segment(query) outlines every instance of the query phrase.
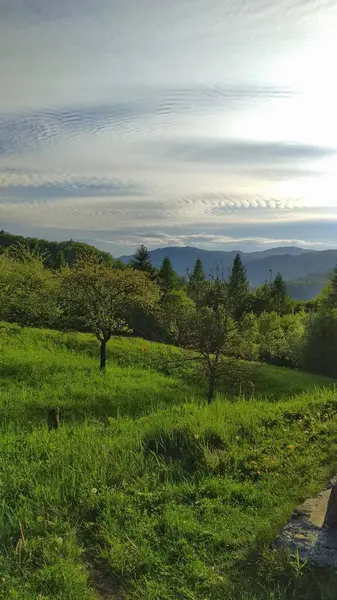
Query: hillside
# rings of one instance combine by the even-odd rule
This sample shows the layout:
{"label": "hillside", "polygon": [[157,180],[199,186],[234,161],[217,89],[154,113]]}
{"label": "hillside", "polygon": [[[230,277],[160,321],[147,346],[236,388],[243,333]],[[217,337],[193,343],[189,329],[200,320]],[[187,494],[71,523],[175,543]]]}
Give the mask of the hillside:
{"label": "hillside", "polygon": [[109,264],[113,262],[113,258],[109,253],[99,250],[95,247],[84,243],[72,240],[58,242],[35,238],[26,237],[12,234],[0,230],[0,251],[9,247],[19,244],[30,247],[30,249],[37,248],[42,255],[45,255],[45,265],[52,267],[56,267],[63,261],[70,265],[74,263],[78,255],[83,252],[101,256],[104,261]]}
{"label": "hillside", "polygon": [[[279,271],[287,282],[306,277],[313,273],[325,274],[336,266],[337,258],[337,250],[313,251],[304,250],[299,248],[286,247],[271,249],[260,252],[247,253],[239,252],[247,269],[247,273],[250,283],[254,287],[262,284],[266,280],[270,280],[271,272],[274,277]],[[202,260],[205,272],[210,276],[215,276],[217,264],[219,275],[227,277],[233,263],[234,258],[237,252],[211,251],[188,247],[169,247],[151,251],[150,255],[154,266],[159,267],[165,255],[169,257],[175,270],[181,275],[185,274],[187,269],[191,271],[198,257]],[[129,262],[132,257],[128,256],[120,257],[123,262]]]}
{"label": "hillside", "polygon": [[[9,600],[192,600],[335,600],[336,574],[316,571],[271,549],[270,544],[298,502],[316,492],[337,468],[337,401],[329,379],[250,363],[250,375],[260,393],[243,395],[244,386],[210,405],[203,404],[200,386],[194,386],[187,371],[164,375],[172,353],[181,351],[141,340],[114,340],[109,343],[109,364],[105,375],[97,371],[97,345],[89,335],[63,335],[52,331],[27,329],[5,324],[0,327],[1,376],[0,401],[0,479],[2,504],[0,534],[0,596]],[[46,408],[60,406],[60,429],[48,433]],[[236,363],[241,380],[244,384],[246,363]]]}
{"label": "hillside", "polygon": [[328,282],[329,278],[329,272],[324,273],[316,273],[310,274],[305,277],[292,281],[287,282],[287,292],[294,300],[298,300],[307,301],[317,297],[321,292]]}

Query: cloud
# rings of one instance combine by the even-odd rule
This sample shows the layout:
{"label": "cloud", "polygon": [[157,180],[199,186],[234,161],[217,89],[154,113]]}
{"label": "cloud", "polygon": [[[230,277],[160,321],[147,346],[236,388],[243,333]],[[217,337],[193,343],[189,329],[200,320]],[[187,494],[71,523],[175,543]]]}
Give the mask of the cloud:
{"label": "cloud", "polygon": [[[259,226],[283,223],[290,227],[302,220],[316,222],[325,213],[333,220],[337,207],[335,198],[337,137],[335,123],[336,93],[331,75],[336,47],[334,3],[309,0],[282,0],[277,4],[264,1],[197,0],[194,6],[190,1],[173,0],[168,3],[108,0],[59,0],[2,0],[0,11],[0,80],[6,82],[0,96],[0,217],[12,227],[53,232],[113,231],[116,235],[148,230],[161,231],[191,229],[217,235],[216,227],[233,228],[222,235],[236,239],[274,239],[271,235],[256,233]],[[244,222],[255,227],[255,233],[239,234]],[[305,237],[282,233],[281,239]]]}
{"label": "cloud", "polygon": [[[93,136],[97,137],[110,131],[133,134],[138,137],[141,132],[156,134],[155,128],[164,129],[165,124],[175,129],[186,126],[186,119],[197,119],[211,111],[213,115],[252,103],[256,103],[273,98],[288,98],[291,94],[290,90],[275,87],[261,86],[211,86],[178,87],[172,88],[152,85],[147,87],[141,86],[119,90],[120,99],[112,99],[103,103],[63,107],[56,107],[16,113],[1,112],[1,99],[0,103],[0,157],[27,152],[34,152],[60,142],[65,144],[88,133]],[[176,153],[189,153],[193,147],[192,142],[190,150],[188,140],[183,147],[173,146],[172,151]],[[201,140],[201,151],[206,155],[213,151],[207,147],[207,140]]]}
{"label": "cloud", "polygon": [[7,202],[23,202],[28,205],[31,200],[42,201],[62,199],[83,198],[96,198],[131,197],[143,195],[144,190],[140,187],[132,183],[113,182],[108,180],[91,181],[70,179],[69,181],[53,182],[48,182],[43,184],[19,185],[14,184],[5,186],[0,185],[0,197]]}
{"label": "cloud", "polygon": [[321,159],[335,155],[337,150],[333,148],[322,147],[314,145],[309,145],[280,142],[226,139],[221,140],[217,139],[212,139],[196,138],[189,141],[185,140],[181,142],[173,142],[166,147],[165,152],[170,156],[189,162],[214,163],[228,165],[257,165],[257,166],[274,164],[300,163],[304,161]]}
{"label": "cloud", "polygon": [[152,232],[145,232],[114,236],[110,241],[99,238],[93,238],[86,241],[95,245],[104,245],[108,248],[109,244],[132,248],[138,247],[142,243],[151,249],[161,247],[177,246],[182,247],[191,246],[206,249],[221,249],[247,247],[262,247],[299,246],[305,248],[319,249],[324,247],[323,242],[317,242],[300,239],[257,237],[245,237],[225,235],[220,235],[212,233],[176,234],[169,234],[160,231]]}
{"label": "cloud", "polygon": [[[160,199],[146,195],[136,196],[120,195],[74,196],[68,195],[56,198],[23,200],[0,198],[0,215],[2,220],[20,224],[25,223],[27,227],[45,227],[59,229],[78,230],[89,229],[104,230],[108,228],[114,231],[130,230],[130,224],[135,229],[148,227],[165,229],[169,227],[191,227],[197,230],[201,227],[216,227],[222,224],[237,228],[243,222],[256,223],[295,222],[302,219],[311,220],[317,219],[322,213],[322,209],[309,209],[305,207],[288,205],[285,199],[251,196],[243,197],[237,196],[193,199],[169,198]],[[337,211],[332,208],[329,212],[325,208],[326,218],[333,218]]]}

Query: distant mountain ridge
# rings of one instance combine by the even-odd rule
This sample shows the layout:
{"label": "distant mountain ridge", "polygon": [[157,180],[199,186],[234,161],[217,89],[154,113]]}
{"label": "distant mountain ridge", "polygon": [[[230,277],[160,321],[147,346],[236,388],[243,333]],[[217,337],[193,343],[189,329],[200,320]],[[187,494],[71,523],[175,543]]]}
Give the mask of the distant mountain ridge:
{"label": "distant mountain ridge", "polygon": [[[294,246],[279,247],[252,252],[232,251],[206,250],[193,247],[184,247],[174,246],[149,251],[154,267],[159,267],[166,255],[170,258],[174,268],[179,275],[184,275],[193,268],[198,257],[202,260],[207,278],[217,276],[227,278],[232,267],[235,255],[239,252],[246,267],[249,280],[253,288],[274,277],[279,271],[287,282],[288,293],[295,299],[302,300],[309,300],[317,296],[326,284],[330,272],[337,265],[337,250],[309,250]],[[64,261],[71,266],[75,262],[79,252],[84,251],[92,255],[99,256],[108,264],[118,264],[117,260],[108,252],[98,248],[95,240],[85,240],[50,241],[38,238],[33,238],[16,235],[0,230],[0,253],[10,246],[18,243],[26,245],[32,248],[36,247],[46,256],[44,261],[47,266],[56,267],[62,256]],[[120,261],[126,264],[132,260],[133,256],[121,256]]]}
{"label": "distant mountain ridge", "polygon": [[[201,259],[207,277],[212,277],[217,273],[226,279],[231,269],[235,255],[239,253],[246,267],[250,284],[254,287],[260,285],[266,280],[276,276],[279,271],[286,281],[292,281],[308,277],[313,274],[324,276],[336,266],[337,260],[337,250],[325,250],[321,251],[305,249],[293,246],[268,249],[250,253],[238,251],[207,250],[190,247],[173,247],[161,248],[150,251],[151,259],[154,266],[159,268],[165,256],[169,257],[175,270],[179,275],[183,275],[192,270],[197,258]],[[132,256],[120,256],[121,261],[127,263],[132,260]]]}

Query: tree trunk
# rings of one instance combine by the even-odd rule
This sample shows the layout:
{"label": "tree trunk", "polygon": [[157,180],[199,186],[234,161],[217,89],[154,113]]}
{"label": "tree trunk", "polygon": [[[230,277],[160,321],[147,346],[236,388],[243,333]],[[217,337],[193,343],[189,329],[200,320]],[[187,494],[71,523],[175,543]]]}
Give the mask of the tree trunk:
{"label": "tree trunk", "polygon": [[105,370],[106,364],[106,347],[107,343],[105,340],[101,340],[100,343],[100,371]]}
{"label": "tree trunk", "polygon": [[325,518],[324,525],[330,529],[335,530],[337,529],[337,483],[335,483],[332,488],[328,504]]}
{"label": "tree trunk", "polygon": [[217,351],[216,350],[214,361],[210,360],[211,359],[208,360],[209,374],[209,378],[208,383],[209,381],[208,396],[208,403],[210,404],[214,398],[214,394],[215,390],[218,371],[219,356],[219,352]]}
{"label": "tree trunk", "polygon": [[207,396],[209,405],[212,401],[214,396],[216,379],[215,371],[213,370],[212,370],[209,375],[209,381],[208,396]]}

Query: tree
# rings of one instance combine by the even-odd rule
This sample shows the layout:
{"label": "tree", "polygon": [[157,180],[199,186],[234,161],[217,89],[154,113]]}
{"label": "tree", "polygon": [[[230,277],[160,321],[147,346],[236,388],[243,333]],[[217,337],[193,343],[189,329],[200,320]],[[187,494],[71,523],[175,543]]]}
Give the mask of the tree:
{"label": "tree", "polygon": [[31,251],[24,247],[16,247],[15,252],[11,254],[6,252],[0,256],[0,319],[17,323],[22,326],[32,326],[39,327],[54,326],[60,312],[57,298],[59,285],[59,280],[55,273],[44,267],[43,258],[35,251]]}
{"label": "tree", "polygon": [[259,335],[258,333],[259,349],[259,355],[261,359],[268,363],[295,368],[301,366],[302,358],[302,351],[304,339],[306,315],[304,313],[281,315],[275,312],[263,312],[258,319]]}
{"label": "tree", "polygon": [[272,311],[272,305],[271,286],[265,281],[262,285],[257,288],[254,293],[250,295],[250,300],[251,310],[258,316],[264,312],[268,312]]}
{"label": "tree", "polygon": [[160,268],[158,275],[158,282],[161,289],[164,294],[164,296],[176,289],[178,282],[178,277],[172,266],[171,262],[169,257],[165,257]]}
{"label": "tree", "polygon": [[71,240],[59,242],[51,241],[42,239],[19,236],[0,231],[0,254],[3,249],[11,247],[24,246],[30,250],[37,249],[40,255],[45,257],[43,261],[46,267],[57,268],[57,256],[61,250],[64,255],[66,263],[72,266],[76,261],[81,252],[85,252],[86,256],[90,253],[100,258],[108,264],[112,264],[116,262],[112,257],[110,253],[99,250],[95,247],[87,244]]}
{"label": "tree", "polygon": [[220,376],[225,357],[236,356],[250,358],[257,358],[257,346],[256,342],[257,330],[256,318],[253,314],[243,313],[240,321],[236,321],[231,313],[230,307],[228,282],[217,278],[204,284],[197,304],[186,305],[183,311],[175,313],[175,330],[176,336],[175,343],[195,352],[195,358],[201,361],[204,367],[208,382],[208,401],[211,402],[214,396],[217,382]]}
{"label": "tree", "polygon": [[281,315],[286,314],[289,308],[289,304],[287,295],[286,284],[281,274],[278,273],[271,285],[271,296],[273,308],[274,311]]}
{"label": "tree", "polygon": [[148,273],[152,275],[154,271],[154,269],[152,265],[151,258],[150,254],[147,248],[142,243],[136,251],[132,260],[131,263],[132,268],[138,270]]}
{"label": "tree", "polygon": [[282,320],[280,316],[277,312],[269,312],[265,311],[260,316],[258,320],[259,332],[258,338],[259,342],[259,349],[260,359],[270,363],[274,363],[275,359],[280,357],[285,343],[284,336],[284,332],[282,326]]}
{"label": "tree", "polygon": [[64,256],[64,252],[61,250],[57,253],[55,265],[57,269],[61,269],[65,267],[66,265],[65,257]]}
{"label": "tree", "polygon": [[335,268],[331,274],[328,284],[319,297],[317,301],[317,312],[311,312],[308,316],[306,331],[305,343],[303,351],[303,359],[304,367],[311,371],[318,373],[335,377],[337,376],[336,356],[337,354],[337,268]]}
{"label": "tree", "polygon": [[337,308],[337,265],[334,270],[331,272],[328,283],[324,289],[319,297],[319,305],[325,309],[332,309]]}
{"label": "tree", "polygon": [[306,370],[333,377],[337,377],[337,366],[336,362],[337,348],[337,309],[327,309],[322,307],[317,313],[312,313],[308,316],[303,353],[303,365]]}
{"label": "tree", "polygon": [[216,310],[221,306],[225,307],[228,312],[230,312],[229,298],[228,289],[228,282],[220,279],[217,279],[205,282],[199,302],[200,306],[206,306]]}
{"label": "tree", "polygon": [[181,290],[175,290],[164,296],[160,305],[160,310],[158,314],[159,321],[163,328],[165,333],[165,340],[175,344],[179,335],[179,326],[187,312],[193,310],[195,307],[194,302],[187,295],[185,291],[180,289]]}
{"label": "tree", "polygon": [[292,312],[294,307],[294,302],[287,294],[286,284],[281,274],[279,272],[273,282],[268,283],[267,281],[262,285],[256,289],[254,294],[250,296],[250,301],[251,309],[257,316],[265,312],[275,312],[281,315],[284,315]]}
{"label": "tree", "polygon": [[247,305],[249,297],[249,282],[247,278],[246,269],[243,264],[240,256],[238,253],[234,260],[232,270],[228,284],[228,290],[231,313],[234,319],[240,320],[247,309]]}
{"label": "tree", "polygon": [[130,332],[128,317],[132,308],[138,307],[150,311],[159,299],[159,291],[157,286],[151,281],[146,273],[131,269],[113,269],[98,259],[81,257],[73,268],[64,270],[61,293],[64,306],[68,313],[78,319],[86,329],[94,334],[100,343],[100,369],[104,371],[106,364],[106,349],[107,343],[112,336]]}
{"label": "tree", "polygon": [[179,344],[186,348],[195,352],[198,358],[204,366],[208,382],[208,390],[207,397],[209,404],[214,397],[216,386],[220,371],[221,361],[223,357],[232,355],[235,351],[235,344],[237,337],[238,325],[226,311],[223,305],[219,305],[215,309],[208,306],[204,307],[196,308],[187,312],[181,322],[179,328]]}
{"label": "tree", "polygon": [[189,278],[187,288],[187,292],[190,298],[199,306],[204,291],[205,281],[205,274],[203,268],[202,261],[198,258],[195,264],[192,272]]}

